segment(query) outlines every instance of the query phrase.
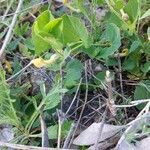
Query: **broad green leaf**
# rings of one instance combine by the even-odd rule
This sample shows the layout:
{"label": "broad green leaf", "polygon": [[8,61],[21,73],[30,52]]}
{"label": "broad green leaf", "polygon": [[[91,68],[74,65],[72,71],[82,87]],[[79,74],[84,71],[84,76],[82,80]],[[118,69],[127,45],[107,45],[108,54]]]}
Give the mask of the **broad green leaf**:
{"label": "broad green leaf", "polygon": [[[61,31],[59,27],[60,24],[61,26],[61,18],[55,19],[54,18],[50,12],[51,11],[45,11],[37,18],[33,25],[32,30],[32,39],[35,46],[35,54],[40,55],[41,53],[46,51],[52,47],[53,48],[60,51],[61,48],[59,40],[56,38],[55,40],[55,35],[60,36]],[[56,33],[56,29],[57,27],[57,31]],[[52,32],[54,33],[51,33]]]}
{"label": "broad green leaf", "polygon": [[141,58],[141,55],[139,51],[134,52],[136,53],[132,53],[124,60],[123,65],[123,69],[129,71],[134,74],[136,72],[132,71],[135,70],[139,69],[140,65],[139,63]]}
{"label": "broad green leaf", "polygon": [[62,22],[62,18],[57,18],[59,19],[55,19],[49,22],[44,26],[43,30],[47,32],[52,32],[53,29]]}
{"label": "broad green leaf", "polygon": [[50,11],[47,10],[45,11],[42,13],[41,12],[41,16],[40,14],[36,20],[38,28],[38,30],[43,30],[43,29],[45,26],[46,25],[51,21],[55,19],[54,18]]}
{"label": "broad green leaf", "polygon": [[45,32],[49,32],[47,33],[51,34],[51,36],[55,37],[57,40],[62,41],[62,36],[63,32],[62,34],[63,25],[62,18],[58,18],[56,19],[55,19],[51,21],[46,25],[45,24],[44,31]]}
{"label": "broad green leaf", "polygon": [[129,28],[128,24],[123,21],[121,16],[119,12],[113,13],[115,12],[111,12],[110,15],[109,19],[108,17],[108,22],[111,23],[113,23],[119,27],[120,27],[124,30],[127,30]]}
{"label": "broad green leaf", "polygon": [[100,52],[98,57],[106,59],[109,56],[113,54],[118,50],[121,45],[121,40],[120,31],[119,29],[115,24],[111,23],[107,25],[106,29],[102,35],[101,38],[101,42],[109,46],[107,46],[103,48],[102,49]]}
{"label": "broad green leaf", "polygon": [[64,16],[63,17],[63,29],[62,33],[63,35],[63,39],[62,39],[64,44],[66,45],[66,44],[79,41],[80,39],[79,35],[77,33],[72,24],[73,23],[71,19],[66,15]]}
{"label": "broad green leaf", "polygon": [[89,36],[87,30],[81,21],[81,20],[75,17],[71,16],[64,15],[62,18],[63,18],[63,36],[64,44],[70,43],[72,42],[76,42],[80,40],[82,41],[84,46],[87,47],[89,47],[90,42],[89,40]]}
{"label": "broad green leaf", "polygon": [[32,39],[35,46],[35,54],[39,55],[44,52],[52,48],[55,50],[60,52],[67,44],[74,43],[81,41],[83,42],[84,47],[88,47],[90,42],[89,43],[89,38],[88,33],[85,27],[82,22],[78,18],[70,16],[64,15],[63,17],[55,19],[49,11],[45,11],[38,17],[34,23],[32,30]]}
{"label": "broad green leaf", "polygon": [[150,9],[149,9],[141,16],[140,20],[145,18],[149,16],[150,16]]}
{"label": "broad green leaf", "polygon": [[124,9],[127,14],[128,14],[131,21],[134,22],[137,20],[140,13],[140,4],[139,0],[129,0],[127,4]]}
{"label": "broad green leaf", "polygon": [[80,78],[81,78],[81,74],[83,67],[81,62],[77,60],[73,60],[69,62],[66,67],[66,71],[67,73],[65,77],[65,82],[64,80],[65,84],[65,87],[69,88],[75,86],[75,85]]}
{"label": "broad green leaf", "polygon": [[37,27],[37,23],[35,22],[32,28],[32,37],[33,43],[35,47],[35,53],[36,55],[40,55],[42,52],[46,51],[51,47],[50,43],[43,38],[39,33],[39,31]]}

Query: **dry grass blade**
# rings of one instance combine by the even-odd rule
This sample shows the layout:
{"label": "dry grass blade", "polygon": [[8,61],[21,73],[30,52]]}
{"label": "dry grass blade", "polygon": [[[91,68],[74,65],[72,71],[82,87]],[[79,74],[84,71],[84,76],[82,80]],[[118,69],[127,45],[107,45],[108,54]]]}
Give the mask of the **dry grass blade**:
{"label": "dry grass blade", "polygon": [[0,142],[0,146],[3,147],[12,148],[18,150],[16,149],[21,150],[68,150],[66,149],[50,148],[40,147],[33,146],[29,146],[18,144],[14,144],[2,142]]}

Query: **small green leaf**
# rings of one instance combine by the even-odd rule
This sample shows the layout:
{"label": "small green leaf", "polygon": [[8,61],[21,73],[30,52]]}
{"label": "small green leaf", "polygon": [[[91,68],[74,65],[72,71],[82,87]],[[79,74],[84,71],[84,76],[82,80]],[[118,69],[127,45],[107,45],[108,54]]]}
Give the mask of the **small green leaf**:
{"label": "small green leaf", "polygon": [[[145,80],[145,81],[140,82],[138,86],[137,85],[134,93],[134,99],[136,100],[149,99],[150,97],[150,81],[149,80]],[[143,104],[136,107],[140,109],[140,110],[146,105]]]}
{"label": "small green leaf", "polygon": [[140,42],[138,41],[134,41],[131,46],[129,50],[129,54],[132,52],[136,51],[140,45]]}
{"label": "small green leaf", "polygon": [[124,6],[125,5],[123,0],[118,0],[114,2],[115,4],[115,6],[114,6],[116,10],[120,11],[120,8],[121,10]]}
{"label": "small green leaf", "polygon": [[150,70],[150,61],[148,61],[148,63],[147,61],[141,69],[144,73],[148,73]]}
{"label": "small green leaf", "polygon": [[20,25],[16,25],[15,30],[14,30],[16,35],[21,36],[22,36],[26,33],[29,28],[29,24],[31,24],[29,22],[25,22],[25,23]]}
{"label": "small green leaf", "polygon": [[45,26],[46,25],[51,21],[55,19],[54,18],[50,11],[47,10],[45,11],[42,13],[41,12],[41,16],[40,14],[36,20],[38,28],[38,30],[43,30],[43,29]]}
{"label": "small green leaf", "polygon": [[134,71],[138,69],[139,69],[140,64],[139,64],[141,56],[141,53],[138,51],[134,52],[136,53],[132,53],[124,60],[123,65],[123,69],[129,71],[133,74],[136,73]]}
{"label": "small green leaf", "polygon": [[141,16],[140,20],[145,18],[149,16],[150,16],[150,9],[149,9]]}
{"label": "small green leaf", "polygon": [[[57,124],[49,127],[48,126],[48,131],[49,139],[57,139],[58,137],[57,138],[58,134],[58,125]],[[62,126],[62,130],[61,134],[62,138],[65,138],[67,135],[70,129],[71,125],[72,122],[70,121],[65,121]]]}
{"label": "small green leaf", "polygon": [[137,20],[140,13],[140,4],[139,0],[129,0],[127,4],[124,9],[127,14],[128,14],[131,21],[134,22]]}
{"label": "small green leaf", "polygon": [[67,89],[62,89],[62,86],[61,88],[60,84],[56,85],[53,85],[53,87],[44,98],[45,104],[45,110],[49,110],[57,106],[58,106],[59,102],[60,104],[61,96],[60,98],[61,94],[60,96],[61,93],[66,93],[67,91]]}
{"label": "small green leaf", "polygon": [[77,60],[73,60],[71,61],[67,64],[66,71],[67,73],[65,77],[65,82],[64,80],[65,84],[65,87],[69,88],[75,85],[80,78],[81,78],[81,74],[83,67],[81,62]]}

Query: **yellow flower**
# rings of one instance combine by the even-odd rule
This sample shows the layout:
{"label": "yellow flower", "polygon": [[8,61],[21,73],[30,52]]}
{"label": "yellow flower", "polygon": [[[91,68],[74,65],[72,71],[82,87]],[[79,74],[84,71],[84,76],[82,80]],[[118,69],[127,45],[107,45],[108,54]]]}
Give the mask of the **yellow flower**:
{"label": "yellow flower", "polygon": [[59,57],[55,54],[53,54],[50,58],[49,60],[45,60],[42,58],[37,58],[32,60],[31,62],[35,67],[39,68],[46,67],[48,65],[55,63],[55,62],[58,58]]}

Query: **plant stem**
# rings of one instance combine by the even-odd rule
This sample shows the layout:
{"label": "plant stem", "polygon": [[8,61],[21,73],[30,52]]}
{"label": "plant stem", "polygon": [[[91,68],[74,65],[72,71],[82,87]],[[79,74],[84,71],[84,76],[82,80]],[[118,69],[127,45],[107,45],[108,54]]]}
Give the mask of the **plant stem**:
{"label": "plant stem", "polygon": [[19,12],[23,3],[23,0],[19,0],[18,6],[16,10],[15,14],[13,18],[8,31],[3,44],[1,49],[0,50],[0,58],[1,58],[3,53],[6,48],[7,45],[9,41],[14,27],[18,16],[18,12]]}
{"label": "plant stem", "polygon": [[40,111],[44,104],[44,100],[42,100],[42,101],[38,107],[36,111],[35,109],[35,111],[31,117],[28,123],[25,128],[25,130],[29,131],[27,132],[29,133],[32,126],[34,122],[40,113]]}

